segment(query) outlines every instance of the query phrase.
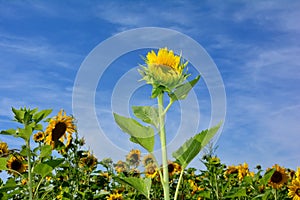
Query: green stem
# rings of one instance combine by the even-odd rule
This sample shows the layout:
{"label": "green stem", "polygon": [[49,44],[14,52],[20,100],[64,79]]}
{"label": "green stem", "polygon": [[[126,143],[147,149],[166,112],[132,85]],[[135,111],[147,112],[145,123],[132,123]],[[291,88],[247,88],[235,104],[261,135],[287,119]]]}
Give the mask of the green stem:
{"label": "green stem", "polygon": [[162,156],[163,174],[163,181],[162,181],[164,193],[164,200],[168,200],[170,199],[169,190],[169,179],[168,166],[167,151],[166,142],[165,123],[165,117],[163,101],[163,93],[160,93],[157,98],[158,100],[158,105],[159,123],[159,129],[161,145]]}
{"label": "green stem", "polygon": [[27,152],[28,168],[28,179],[29,195],[29,200],[32,200],[33,198],[32,185],[32,181],[31,166],[31,155],[30,144],[30,140],[28,140],[27,142],[26,140]]}
{"label": "green stem", "polygon": [[178,195],[179,191],[180,184],[183,176],[184,169],[182,169],[180,175],[176,188],[175,197],[174,195],[174,200],[177,200]]}

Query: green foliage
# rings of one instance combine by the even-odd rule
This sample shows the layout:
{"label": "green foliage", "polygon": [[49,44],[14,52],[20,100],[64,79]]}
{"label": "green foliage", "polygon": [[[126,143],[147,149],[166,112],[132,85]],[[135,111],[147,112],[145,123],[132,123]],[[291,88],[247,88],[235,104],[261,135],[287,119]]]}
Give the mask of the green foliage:
{"label": "green foliage", "polygon": [[114,113],[114,117],[116,122],[123,131],[127,133],[131,136],[130,140],[135,143],[139,144],[149,152],[152,152],[154,147],[154,130],[150,127],[141,125],[140,123],[133,119],[124,117]]}
{"label": "green foliage", "polygon": [[132,109],[135,116],[140,119],[144,122],[150,124],[151,124],[157,128],[158,128],[159,125],[158,110],[157,108],[149,106],[133,106]]}
{"label": "green foliage", "polygon": [[128,185],[132,187],[142,194],[148,199],[150,199],[151,181],[151,179],[149,178],[143,178],[143,179],[135,177],[119,177],[115,179],[120,182]]}
{"label": "green foliage", "polygon": [[210,129],[205,130],[199,133],[185,142],[181,147],[172,154],[175,159],[179,161],[179,162],[183,168],[186,168],[188,165],[198,154],[209,142],[217,132],[221,124],[221,123],[216,126]]}
{"label": "green foliage", "polygon": [[169,97],[173,100],[171,101],[181,100],[185,99],[190,91],[196,84],[199,81],[200,77],[201,76],[197,76],[196,78],[189,82],[184,83],[179,86],[175,88],[175,91],[169,94]]}

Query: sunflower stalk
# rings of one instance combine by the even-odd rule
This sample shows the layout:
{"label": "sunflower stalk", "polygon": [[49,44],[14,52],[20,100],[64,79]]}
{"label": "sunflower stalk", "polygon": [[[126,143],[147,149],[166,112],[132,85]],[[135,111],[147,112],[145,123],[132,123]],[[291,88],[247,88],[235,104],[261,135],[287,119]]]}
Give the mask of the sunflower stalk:
{"label": "sunflower stalk", "polygon": [[168,163],[166,141],[165,122],[165,117],[163,101],[163,97],[164,93],[162,92],[157,96],[158,104],[159,123],[159,132],[161,144],[162,157],[163,173],[163,178],[162,182],[164,193],[164,200],[168,200],[170,199],[169,190],[169,182]]}
{"label": "sunflower stalk", "polygon": [[30,143],[30,139],[26,141],[27,153],[28,169],[28,182],[29,196],[29,200],[32,200],[33,199],[32,184],[32,180],[31,165],[31,156]]}

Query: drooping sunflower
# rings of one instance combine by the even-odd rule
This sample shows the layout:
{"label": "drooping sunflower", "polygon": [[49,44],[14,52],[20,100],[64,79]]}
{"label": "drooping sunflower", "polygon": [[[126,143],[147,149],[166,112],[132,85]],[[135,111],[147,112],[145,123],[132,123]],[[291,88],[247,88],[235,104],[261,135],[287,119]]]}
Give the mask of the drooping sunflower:
{"label": "drooping sunflower", "polygon": [[25,160],[22,156],[16,155],[12,155],[7,162],[7,168],[11,170],[8,170],[8,172],[9,174],[18,175],[18,173],[22,173],[26,171],[27,169],[27,163],[26,165]]}
{"label": "drooping sunflower", "polygon": [[[287,182],[288,178],[288,176],[287,176],[285,168],[278,166],[280,165],[275,164],[272,168],[275,168],[275,171],[272,176],[269,182],[269,185],[275,189],[279,189],[280,188]],[[270,170],[269,168],[268,170]]]}
{"label": "drooping sunflower", "polygon": [[145,167],[149,164],[155,163],[154,162],[154,157],[150,154],[149,154],[145,156],[144,157],[142,162]]}
{"label": "drooping sunflower", "polygon": [[79,167],[84,168],[86,167],[91,170],[97,165],[97,158],[93,155],[89,154],[91,153],[89,151],[85,157],[80,158],[79,163]]}
{"label": "drooping sunflower", "polygon": [[173,51],[169,50],[165,47],[158,50],[157,55],[153,50],[147,54],[145,60],[146,66],[140,66],[143,68],[139,71],[145,81],[149,84],[153,85],[154,90],[160,86],[165,86],[166,91],[170,91],[180,84],[186,79],[188,75],[182,72],[186,66],[187,66],[188,62],[183,62],[181,56],[175,55]]}
{"label": "drooping sunflower", "polygon": [[57,116],[51,119],[46,129],[45,133],[46,137],[45,139],[45,143],[52,146],[53,148],[60,142],[64,143],[64,140],[67,139],[65,146],[69,146],[71,142],[73,133],[76,132],[76,127],[74,123],[74,118],[71,116],[67,116],[65,112],[61,109]]}
{"label": "drooping sunflower", "polygon": [[123,198],[122,194],[116,193],[112,194],[110,194],[107,198],[107,200],[123,200]]}
{"label": "drooping sunflower", "polygon": [[120,173],[128,170],[128,167],[126,163],[120,160],[115,164],[114,165],[115,171],[118,173]]}
{"label": "drooping sunflower", "polygon": [[145,168],[145,176],[149,178],[154,178],[156,177],[158,173],[158,169],[156,165],[153,163],[148,164]]}
{"label": "drooping sunflower", "polygon": [[291,200],[300,200],[300,180],[298,179],[294,179],[293,181],[292,179],[291,185],[288,186],[289,189],[287,190],[289,191],[288,194],[289,197],[293,199]]}
{"label": "drooping sunflower", "polygon": [[37,132],[37,133],[33,135],[33,140],[36,142],[42,142],[43,141],[45,137],[44,133],[40,131],[41,132]]}
{"label": "drooping sunflower", "polygon": [[9,153],[8,147],[7,143],[3,142],[0,142],[0,157],[7,157]]}
{"label": "drooping sunflower", "polygon": [[126,160],[130,166],[135,166],[137,167],[139,165],[140,161],[141,154],[140,150],[136,149],[133,149],[133,151],[132,149],[126,157]]}

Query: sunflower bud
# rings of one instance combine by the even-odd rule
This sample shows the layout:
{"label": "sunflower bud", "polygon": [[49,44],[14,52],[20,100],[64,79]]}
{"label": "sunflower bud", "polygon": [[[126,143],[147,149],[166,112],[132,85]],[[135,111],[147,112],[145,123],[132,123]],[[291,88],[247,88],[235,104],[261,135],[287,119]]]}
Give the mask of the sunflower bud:
{"label": "sunflower bud", "polygon": [[166,48],[163,48],[158,51],[157,55],[153,50],[148,53],[145,59],[146,66],[142,65],[142,69],[139,71],[145,81],[153,86],[153,90],[160,88],[161,91],[171,92],[174,88],[181,84],[185,81],[188,76],[187,74],[183,72],[184,68],[187,66],[188,62],[183,62],[181,56],[175,55],[173,51]]}

